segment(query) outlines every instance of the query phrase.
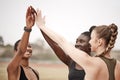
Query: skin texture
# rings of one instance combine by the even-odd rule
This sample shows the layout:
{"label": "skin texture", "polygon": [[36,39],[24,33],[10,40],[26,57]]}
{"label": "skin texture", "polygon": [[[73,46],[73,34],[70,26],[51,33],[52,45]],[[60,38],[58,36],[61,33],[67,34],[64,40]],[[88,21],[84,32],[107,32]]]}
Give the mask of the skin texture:
{"label": "skin texture", "polygon": [[[22,66],[24,70],[25,74],[27,78],[27,79],[32,80],[37,80],[37,78],[33,71],[32,70],[29,66],[29,58],[31,57],[32,53],[32,49],[29,43],[29,40],[30,32],[24,31],[23,35],[22,36],[21,40],[18,44],[17,50],[14,51],[15,56],[13,58],[9,64],[8,64],[7,68],[8,76],[8,80],[19,80],[21,71],[20,66]],[[33,13],[34,13],[34,11],[32,7],[30,7],[32,6],[28,7],[26,15],[26,28],[28,29],[32,29],[33,26],[35,22],[35,17]]]}
{"label": "skin texture", "polygon": [[[48,28],[46,27],[45,26],[44,22],[44,18],[42,17],[41,12],[40,10],[37,11],[36,22],[37,26],[52,39],[56,44],[60,46],[60,47],[65,53],[71,57],[71,59],[72,59],[84,69],[86,74],[85,79],[86,80],[109,80],[109,76],[107,67],[105,63],[101,58],[97,57],[92,57],[90,56],[85,52],[81,50],[76,49],[74,46],[69,43],[68,42],[65,38]],[[91,43],[91,50],[97,53],[95,54],[98,55],[102,53],[104,50],[105,52],[105,39],[101,38],[98,38],[98,35],[95,30],[93,30],[91,36],[90,45]],[[120,80],[120,75],[119,77],[120,73],[119,71],[120,69],[120,63],[118,60],[115,67],[115,74],[114,72],[115,78],[115,80]],[[111,57],[109,53],[107,53],[103,56],[109,59],[111,59]],[[95,43],[96,41],[96,45]]]}
{"label": "skin texture", "polygon": [[[71,62],[71,58],[66,54],[65,53],[56,43],[52,40],[42,31],[41,31],[45,39],[50,46],[53,50],[57,56],[62,62],[68,66],[69,66],[70,62]],[[89,41],[89,37],[84,35],[85,34],[81,34],[76,40],[75,48],[76,46],[76,48],[84,50],[86,53],[87,51],[89,55],[90,54]]]}
{"label": "skin texture", "polygon": [[[67,66],[68,66],[69,70],[69,74],[68,77],[69,75],[68,79],[70,80],[75,79],[79,80],[83,80],[84,76],[85,76],[83,70],[83,69],[80,65],[79,66],[76,62],[74,67],[72,67],[70,66],[74,64],[73,63],[74,61],[60,48],[59,45],[58,45],[52,40],[42,31],[41,31],[45,39],[50,46],[53,50],[57,57]],[[85,32],[78,36],[78,38],[76,40],[75,47],[78,49],[82,50],[86,52],[90,55],[91,50],[89,45],[90,35],[89,36],[90,32],[86,31],[88,32]],[[78,74],[76,76],[72,76],[75,74]],[[75,71],[70,71],[73,70]]]}

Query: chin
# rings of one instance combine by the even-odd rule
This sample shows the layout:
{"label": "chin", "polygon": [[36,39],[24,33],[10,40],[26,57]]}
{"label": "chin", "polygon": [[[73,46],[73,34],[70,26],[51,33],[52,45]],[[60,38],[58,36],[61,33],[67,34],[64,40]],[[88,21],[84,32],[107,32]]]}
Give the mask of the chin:
{"label": "chin", "polygon": [[32,56],[28,55],[26,56],[25,56],[22,58],[28,59]]}

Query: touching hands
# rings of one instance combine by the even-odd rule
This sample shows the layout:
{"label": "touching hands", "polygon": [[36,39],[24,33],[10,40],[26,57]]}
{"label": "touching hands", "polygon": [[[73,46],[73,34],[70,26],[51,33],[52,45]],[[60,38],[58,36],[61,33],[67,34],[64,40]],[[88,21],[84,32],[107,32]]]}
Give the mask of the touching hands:
{"label": "touching hands", "polygon": [[35,15],[37,15],[37,14],[33,7],[31,6],[29,7],[28,8],[26,14],[26,27],[29,29],[33,28],[32,27],[35,23]]}
{"label": "touching hands", "polygon": [[45,26],[45,17],[46,16],[42,17],[42,14],[40,10],[37,10],[37,14],[35,19],[37,20],[35,20],[37,25],[39,28]]}
{"label": "touching hands", "polygon": [[43,18],[40,10],[35,11],[35,9],[31,6],[29,7],[28,7],[26,15],[26,27],[29,29],[33,28],[32,27],[35,23],[36,21],[36,24],[39,28],[45,26],[45,15]]}

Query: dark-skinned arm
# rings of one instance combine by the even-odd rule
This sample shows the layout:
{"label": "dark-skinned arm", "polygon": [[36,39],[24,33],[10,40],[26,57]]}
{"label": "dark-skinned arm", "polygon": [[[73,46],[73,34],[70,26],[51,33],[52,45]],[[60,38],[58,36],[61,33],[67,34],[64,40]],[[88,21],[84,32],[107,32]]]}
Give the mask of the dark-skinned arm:
{"label": "dark-skinned arm", "polygon": [[67,55],[65,53],[55,42],[51,39],[41,30],[39,31],[41,31],[44,38],[49,45],[53,50],[54,52],[61,61],[68,66],[69,66],[71,58]]}

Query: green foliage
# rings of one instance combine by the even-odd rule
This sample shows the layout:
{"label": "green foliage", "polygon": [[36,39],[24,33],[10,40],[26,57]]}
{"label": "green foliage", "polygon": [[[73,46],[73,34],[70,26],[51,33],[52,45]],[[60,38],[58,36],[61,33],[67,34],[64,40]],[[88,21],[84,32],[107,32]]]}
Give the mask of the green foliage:
{"label": "green foliage", "polygon": [[0,36],[0,46],[4,46],[4,41],[2,36]]}
{"label": "green foliage", "polygon": [[3,47],[5,48],[3,48],[4,50],[1,54],[1,56],[0,57],[5,58],[9,58],[13,57],[13,50],[11,45],[9,44]]}

